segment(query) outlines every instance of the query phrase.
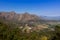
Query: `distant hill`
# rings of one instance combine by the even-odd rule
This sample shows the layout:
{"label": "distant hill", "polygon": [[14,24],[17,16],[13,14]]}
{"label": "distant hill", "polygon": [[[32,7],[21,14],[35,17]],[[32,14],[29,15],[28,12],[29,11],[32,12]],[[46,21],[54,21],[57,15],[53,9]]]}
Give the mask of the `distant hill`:
{"label": "distant hill", "polygon": [[60,20],[60,16],[43,16],[44,19],[49,20]]}

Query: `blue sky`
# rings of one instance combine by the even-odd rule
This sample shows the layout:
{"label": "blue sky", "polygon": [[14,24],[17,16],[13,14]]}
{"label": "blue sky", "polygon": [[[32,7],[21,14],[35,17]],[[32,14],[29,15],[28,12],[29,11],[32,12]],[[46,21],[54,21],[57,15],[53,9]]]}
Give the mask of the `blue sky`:
{"label": "blue sky", "polygon": [[60,0],[0,0],[0,11],[8,11],[6,12],[12,11],[16,11],[14,12],[21,13],[28,12],[32,14],[40,15],[45,16],[60,16]]}

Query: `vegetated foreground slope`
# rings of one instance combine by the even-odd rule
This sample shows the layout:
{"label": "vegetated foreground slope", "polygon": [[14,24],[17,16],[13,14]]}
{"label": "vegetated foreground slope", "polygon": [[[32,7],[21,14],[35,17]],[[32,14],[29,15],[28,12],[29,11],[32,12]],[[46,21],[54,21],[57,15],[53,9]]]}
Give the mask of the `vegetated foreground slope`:
{"label": "vegetated foreground slope", "polygon": [[16,27],[12,28],[10,26],[3,22],[0,22],[0,40],[60,40],[60,25],[55,26],[54,25],[55,29],[54,31],[50,31],[47,29],[42,30],[38,32],[32,31],[34,32],[28,33],[27,34],[25,30],[25,32],[20,31],[22,30],[17,27],[15,28]]}

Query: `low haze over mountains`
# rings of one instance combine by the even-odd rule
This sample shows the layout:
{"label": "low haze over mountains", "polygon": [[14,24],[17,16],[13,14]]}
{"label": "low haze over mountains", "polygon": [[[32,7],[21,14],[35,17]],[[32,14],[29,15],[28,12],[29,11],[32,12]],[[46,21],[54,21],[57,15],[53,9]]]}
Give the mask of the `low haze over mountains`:
{"label": "low haze over mountains", "polygon": [[60,16],[52,16],[54,17],[50,16],[43,16],[44,19],[51,20],[60,20]]}

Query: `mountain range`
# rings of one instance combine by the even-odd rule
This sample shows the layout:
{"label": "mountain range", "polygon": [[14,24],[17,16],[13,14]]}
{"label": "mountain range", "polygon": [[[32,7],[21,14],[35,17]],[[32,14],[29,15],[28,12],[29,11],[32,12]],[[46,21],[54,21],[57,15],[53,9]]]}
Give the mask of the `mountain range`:
{"label": "mountain range", "polygon": [[39,22],[52,22],[55,21],[53,22],[57,21],[60,22],[60,16],[56,17],[52,17],[44,16],[40,16],[33,14],[29,14],[28,12],[22,13],[19,14],[13,11],[11,12],[0,12],[0,18],[4,19],[5,20],[17,21],[24,22],[28,21]]}

